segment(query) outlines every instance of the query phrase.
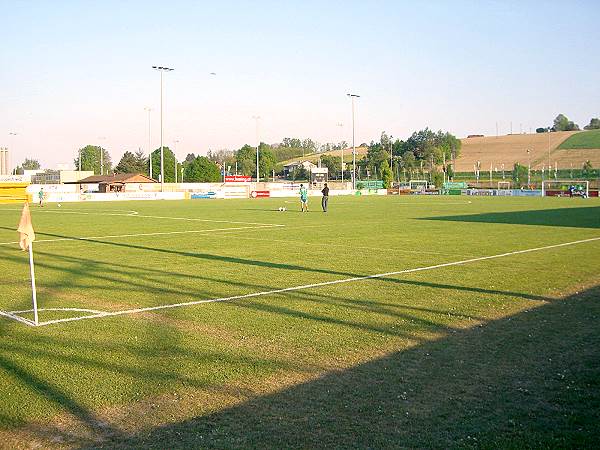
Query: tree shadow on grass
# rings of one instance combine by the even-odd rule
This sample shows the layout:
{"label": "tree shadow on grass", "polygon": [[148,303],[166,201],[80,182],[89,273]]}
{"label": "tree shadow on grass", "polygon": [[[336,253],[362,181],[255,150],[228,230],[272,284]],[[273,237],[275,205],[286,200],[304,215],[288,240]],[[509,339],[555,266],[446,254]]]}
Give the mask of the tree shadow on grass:
{"label": "tree shadow on grass", "polygon": [[220,412],[157,428],[134,435],[109,437],[102,445],[107,448],[394,448],[402,447],[431,448],[481,447],[526,448],[540,447],[589,448],[597,446],[600,435],[600,286],[583,293],[478,327],[451,333],[445,338],[427,343],[339,372],[330,373],[318,379],[274,394],[256,398]]}
{"label": "tree shadow on grass", "polygon": [[475,214],[451,216],[445,216],[423,218],[419,220],[432,220],[465,222],[486,223],[546,226],[589,228],[595,229],[600,227],[600,206],[593,207],[582,207],[538,210],[499,212]]}

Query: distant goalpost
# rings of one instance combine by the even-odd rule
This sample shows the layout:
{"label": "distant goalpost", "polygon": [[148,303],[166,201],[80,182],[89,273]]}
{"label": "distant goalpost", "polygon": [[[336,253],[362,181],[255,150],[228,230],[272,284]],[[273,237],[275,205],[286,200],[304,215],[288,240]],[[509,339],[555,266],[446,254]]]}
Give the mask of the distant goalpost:
{"label": "distant goalpost", "polygon": [[497,189],[500,190],[510,190],[511,188],[511,182],[509,181],[498,181],[497,185]]}
{"label": "distant goalpost", "polygon": [[428,185],[428,181],[426,180],[410,180],[409,183],[409,189],[411,190],[424,191],[427,189]]}
{"label": "distant goalpost", "polygon": [[544,180],[542,183],[542,196],[578,196],[589,197],[589,181],[585,180]]}

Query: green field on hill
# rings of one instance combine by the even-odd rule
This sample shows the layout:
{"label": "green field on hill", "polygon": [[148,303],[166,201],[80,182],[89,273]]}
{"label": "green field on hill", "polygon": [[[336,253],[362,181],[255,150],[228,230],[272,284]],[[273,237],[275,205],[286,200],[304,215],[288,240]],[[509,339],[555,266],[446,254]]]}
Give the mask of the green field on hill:
{"label": "green field on hill", "polygon": [[[41,326],[35,327],[0,315],[0,447],[125,448],[303,448],[594,447],[599,440],[600,406],[600,203],[597,199],[406,196],[331,197],[328,214],[320,211],[318,198],[310,198],[310,213],[300,213],[296,199],[153,201],[49,205],[31,208],[37,240],[34,244]],[[0,312],[31,320],[28,256],[16,245],[20,207],[0,204]]]}
{"label": "green field on hill", "polygon": [[600,130],[591,130],[587,131],[583,131],[575,134],[566,139],[558,148],[561,149],[600,149]]}

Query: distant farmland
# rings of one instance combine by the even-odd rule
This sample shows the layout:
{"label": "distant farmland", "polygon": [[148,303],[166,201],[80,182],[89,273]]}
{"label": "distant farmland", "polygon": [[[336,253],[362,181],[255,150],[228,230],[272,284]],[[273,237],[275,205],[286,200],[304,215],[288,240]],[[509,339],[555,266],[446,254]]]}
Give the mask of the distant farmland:
{"label": "distant farmland", "polygon": [[[548,159],[553,167],[555,163],[561,168],[580,167],[586,160],[590,160],[594,167],[600,167],[600,133],[594,135],[595,132],[555,132],[549,133],[524,134],[473,138],[462,138],[462,148],[460,157],[456,162],[456,170],[460,172],[473,171],[474,164],[480,160],[482,170],[489,170],[490,164],[499,170],[503,163],[506,169],[511,168],[516,161],[526,166],[529,160],[533,169],[540,169],[544,165],[548,166]],[[575,143],[585,142],[596,146],[584,148],[569,143],[573,138]],[[597,141],[587,138],[580,141],[577,136],[588,134],[592,133]],[[570,149],[564,149],[563,145],[574,145]],[[526,153],[529,148],[530,154]]]}
{"label": "distant farmland", "polygon": [[559,147],[559,149],[600,149],[600,130],[591,130],[578,133],[571,136],[562,143]]}

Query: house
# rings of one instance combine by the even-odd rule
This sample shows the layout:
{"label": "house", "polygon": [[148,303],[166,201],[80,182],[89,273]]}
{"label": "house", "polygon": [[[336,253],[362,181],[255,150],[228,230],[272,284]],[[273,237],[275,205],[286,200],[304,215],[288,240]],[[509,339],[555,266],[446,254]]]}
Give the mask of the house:
{"label": "house", "polygon": [[139,185],[143,183],[157,183],[157,181],[142,174],[128,173],[122,173],[124,174],[102,175],[93,175],[76,182],[77,184],[88,185],[86,191],[91,191],[95,190],[89,185],[97,185],[98,189],[97,190],[102,193],[113,192],[121,192],[126,190],[126,185]]}
{"label": "house", "polygon": [[293,172],[296,170],[303,169],[310,173],[312,169],[317,168],[317,165],[307,160],[302,161],[297,161],[289,163],[283,166],[284,174],[285,177],[289,176]]}

